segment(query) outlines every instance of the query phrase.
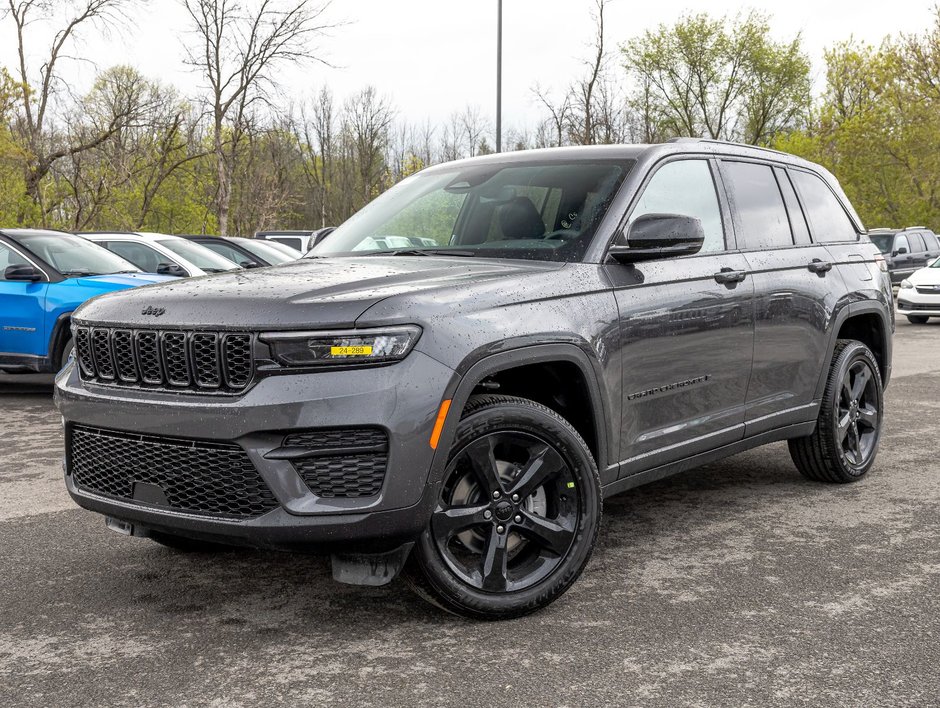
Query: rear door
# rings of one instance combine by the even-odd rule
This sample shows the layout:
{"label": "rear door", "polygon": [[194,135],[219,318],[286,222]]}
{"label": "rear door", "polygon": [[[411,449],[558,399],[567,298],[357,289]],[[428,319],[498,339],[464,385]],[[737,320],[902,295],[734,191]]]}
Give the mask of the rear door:
{"label": "rear door", "polygon": [[732,212],[738,244],[747,259],[755,292],[755,332],[753,365],[746,398],[746,436],[754,435],[771,429],[812,419],[815,411],[813,401],[819,376],[819,362],[825,360],[829,342],[828,326],[842,282],[825,247],[811,242],[808,226],[785,170],[767,163],[735,159],[722,159],[721,168]]}
{"label": "rear door", "polygon": [[909,242],[911,246],[911,259],[912,265],[915,270],[926,266],[928,260],[927,255],[927,246],[922,232],[911,232],[909,235]]}
{"label": "rear door", "polygon": [[47,330],[45,320],[45,302],[48,283],[44,281],[36,282],[8,281],[3,274],[7,267],[15,265],[32,265],[28,259],[5,243],[0,243],[0,358],[5,354],[43,356],[47,355]]}
{"label": "rear door", "polygon": [[743,434],[744,404],[753,346],[753,287],[744,257],[735,252],[726,204],[720,200],[716,184],[717,173],[713,160],[684,157],[661,163],[649,177],[627,219],[625,228],[642,214],[669,213],[695,217],[701,221],[706,234],[705,245],[697,255],[625,265],[614,263],[604,266],[614,286],[620,321],[622,376],[621,476],[627,476],[742,439]]}

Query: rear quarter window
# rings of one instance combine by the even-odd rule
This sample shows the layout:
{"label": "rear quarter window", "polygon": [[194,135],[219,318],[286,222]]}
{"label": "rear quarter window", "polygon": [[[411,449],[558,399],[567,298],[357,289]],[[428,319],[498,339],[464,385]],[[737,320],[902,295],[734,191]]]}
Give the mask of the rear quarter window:
{"label": "rear quarter window", "polygon": [[858,234],[851,220],[839,201],[825,182],[814,174],[797,170],[790,170],[790,174],[800,197],[810,225],[813,237],[816,242],[833,242],[857,240]]}

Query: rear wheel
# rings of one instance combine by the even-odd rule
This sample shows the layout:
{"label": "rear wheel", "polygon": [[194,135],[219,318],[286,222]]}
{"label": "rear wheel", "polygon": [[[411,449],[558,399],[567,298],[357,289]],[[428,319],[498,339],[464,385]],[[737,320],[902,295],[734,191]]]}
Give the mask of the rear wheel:
{"label": "rear wheel", "polygon": [[882,426],[883,394],[880,372],[875,356],[863,343],[852,340],[840,340],[835,349],[815,431],[811,436],[789,440],[789,448],[793,461],[804,476],[817,481],[844,483],[857,481],[867,474],[875,460]]}
{"label": "rear wheel", "polygon": [[918,315],[907,315],[908,321],[913,324],[924,324],[928,322],[929,318],[928,316]]}
{"label": "rear wheel", "polygon": [[406,569],[406,577],[422,597],[453,613],[477,619],[505,619],[525,615],[550,604],[568,589],[581,573],[593,550],[602,510],[598,472],[590,450],[570,424],[552,410],[526,399],[491,395],[472,398],[460,423],[445,472],[441,495],[429,525],[416,546]]}

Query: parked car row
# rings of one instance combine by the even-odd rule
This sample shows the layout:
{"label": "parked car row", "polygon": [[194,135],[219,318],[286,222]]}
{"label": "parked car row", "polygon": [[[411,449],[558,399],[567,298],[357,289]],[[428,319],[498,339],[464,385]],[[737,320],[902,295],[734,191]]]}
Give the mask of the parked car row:
{"label": "parked car row", "polygon": [[204,235],[179,236],[141,232],[92,232],[76,234],[47,230],[9,229],[0,231],[0,373],[38,373],[55,372],[62,368],[73,351],[70,323],[71,313],[90,298],[108,292],[180,278],[275,265],[299,259],[303,253],[274,240],[217,237]]}
{"label": "parked car row", "polygon": [[922,226],[914,226],[903,229],[895,229],[879,228],[870,230],[867,235],[884,256],[893,284],[898,284],[917,270],[927,266],[940,256],[940,241],[934,232]]}

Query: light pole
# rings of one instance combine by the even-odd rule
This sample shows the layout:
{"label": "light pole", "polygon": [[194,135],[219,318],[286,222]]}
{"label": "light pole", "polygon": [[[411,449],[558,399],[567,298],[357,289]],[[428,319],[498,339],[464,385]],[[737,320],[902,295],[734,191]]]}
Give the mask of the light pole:
{"label": "light pole", "polygon": [[502,118],[501,114],[502,104],[502,94],[501,90],[502,86],[502,0],[497,0],[498,17],[497,20],[497,54],[496,101],[496,153],[502,152]]}

